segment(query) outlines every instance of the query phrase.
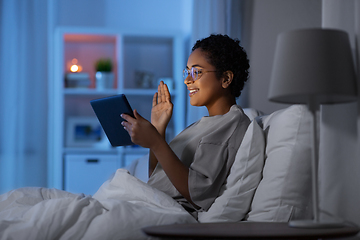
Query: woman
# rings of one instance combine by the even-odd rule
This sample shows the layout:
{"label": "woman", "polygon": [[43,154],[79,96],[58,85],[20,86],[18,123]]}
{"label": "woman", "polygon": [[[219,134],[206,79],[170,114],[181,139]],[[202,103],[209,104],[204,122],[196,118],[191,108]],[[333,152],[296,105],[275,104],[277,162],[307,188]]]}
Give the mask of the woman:
{"label": "woman", "polygon": [[191,125],[182,132],[169,144],[165,141],[165,131],[171,117],[173,106],[167,86],[161,82],[158,88],[158,92],[154,95],[151,119],[151,123],[143,118],[134,110],[134,118],[125,114],[121,115],[125,120],[122,124],[129,134],[134,143],[150,149],[149,166],[149,184],[168,194],[178,201],[184,208],[196,217],[197,211],[206,211],[218,195],[221,187],[224,183],[246,130],[250,122],[240,107],[236,105],[236,99],[240,94],[248,77],[249,62],[245,53],[238,40],[234,40],[225,35],[211,35],[210,37],[197,41],[193,48],[184,71],[184,81],[189,91],[190,103],[194,106],[206,106],[209,116],[202,119]]}

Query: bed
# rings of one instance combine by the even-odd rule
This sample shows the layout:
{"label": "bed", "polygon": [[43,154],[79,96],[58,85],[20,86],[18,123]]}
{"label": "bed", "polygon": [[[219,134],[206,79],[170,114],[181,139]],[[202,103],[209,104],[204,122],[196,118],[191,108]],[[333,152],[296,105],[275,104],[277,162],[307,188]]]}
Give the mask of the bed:
{"label": "bed", "polygon": [[112,179],[105,182],[93,196],[78,195],[56,189],[38,188],[23,188],[14,190],[0,196],[0,239],[32,239],[37,240],[44,239],[48,240],[53,239],[147,239],[140,228],[151,225],[162,225],[172,223],[196,223],[195,219],[190,215],[174,200],[162,192],[150,187],[123,169],[118,169]]}
{"label": "bed", "polygon": [[170,197],[146,184],[147,162],[147,156],[142,157],[124,169],[118,169],[112,178],[105,182],[93,196],[86,196],[82,194],[74,194],[56,189],[38,188],[22,188],[11,191],[0,196],[0,233],[1,239],[154,239],[145,234],[141,229],[147,226],[192,223],[254,221],[266,221],[285,222],[296,219],[311,218],[310,133],[310,122],[311,116],[304,105],[294,105],[266,116],[260,116],[259,112],[252,109],[246,109],[245,113],[253,120],[250,125],[238,150],[237,154],[226,183],[222,187],[220,196],[216,199],[208,211],[199,213],[197,221]]}

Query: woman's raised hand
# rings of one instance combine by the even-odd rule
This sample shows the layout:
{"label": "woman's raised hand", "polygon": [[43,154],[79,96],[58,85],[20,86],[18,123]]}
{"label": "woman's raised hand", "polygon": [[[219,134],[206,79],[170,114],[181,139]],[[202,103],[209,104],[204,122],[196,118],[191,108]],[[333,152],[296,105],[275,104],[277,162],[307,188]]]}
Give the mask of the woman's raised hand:
{"label": "woman's raised hand", "polygon": [[169,91],[167,85],[162,82],[164,81],[161,81],[158,86],[158,92],[154,94],[152,106],[151,117],[151,122],[156,128],[160,134],[164,136],[166,128],[171,118],[173,109],[173,105],[171,101],[171,96]]}

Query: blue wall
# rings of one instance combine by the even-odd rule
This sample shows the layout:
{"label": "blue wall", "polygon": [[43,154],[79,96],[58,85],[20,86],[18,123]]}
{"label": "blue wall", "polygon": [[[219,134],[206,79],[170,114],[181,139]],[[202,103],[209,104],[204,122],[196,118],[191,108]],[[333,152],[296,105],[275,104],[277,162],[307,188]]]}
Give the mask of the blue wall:
{"label": "blue wall", "polygon": [[179,1],[169,0],[93,0],[57,0],[54,4],[54,12],[55,26],[86,26],[118,28],[125,31],[138,30],[144,29],[157,32],[174,31],[183,33],[190,36],[192,21],[192,4],[193,0],[183,0]]}

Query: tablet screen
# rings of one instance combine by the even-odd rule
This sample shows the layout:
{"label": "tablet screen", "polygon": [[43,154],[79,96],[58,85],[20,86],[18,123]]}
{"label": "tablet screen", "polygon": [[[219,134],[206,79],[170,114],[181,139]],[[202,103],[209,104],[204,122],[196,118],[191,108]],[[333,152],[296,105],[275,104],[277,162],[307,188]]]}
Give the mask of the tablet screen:
{"label": "tablet screen", "polygon": [[112,146],[119,146],[134,145],[127,131],[122,127],[121,122],[125,120],[119,116],[123,113],[133,116],[133,112],[131,107],[127,100],[126,96],[124,94],[120,94],[113,96],[92,100],[90,102],[92,107],[104,131]]}

